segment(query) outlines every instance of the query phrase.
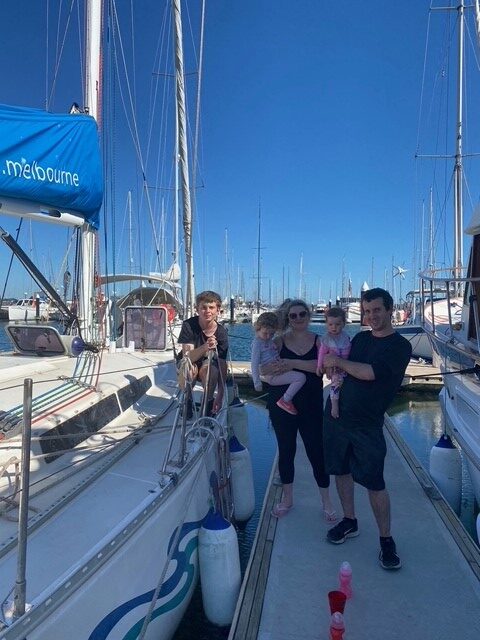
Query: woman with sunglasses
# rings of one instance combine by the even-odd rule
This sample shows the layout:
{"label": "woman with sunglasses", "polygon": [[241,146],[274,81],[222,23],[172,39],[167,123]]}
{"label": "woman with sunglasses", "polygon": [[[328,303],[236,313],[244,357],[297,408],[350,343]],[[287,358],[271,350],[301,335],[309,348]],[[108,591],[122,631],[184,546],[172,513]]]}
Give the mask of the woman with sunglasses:
{"label": "woman with sunglasses", "polygon": [[272,509],[272,515],[278,518],[282,517],[290,511],[293,505],[294,460],[296,451],[297,431],[301,435],[307,455],[312,467],[314,476],[320,491],[324,516],[327,522],[335,522],[337,518],[329,494],[329,476],[325,472],[323,454],[323,387],[322,378],[316,375],[317,360],[320,343],[319,336],[309,330],[310,312],[308,305],[302,300],[297,299],[288,301],[285,310],[285,333],[275,339],[281,360],[262,366],[261,375],[273,375],[295,370],[303,372],[307,381],[294,397],[294,404],[298,415],[290,415],[277,406],[277,402],[285,392],[286,386],[269,386],[267,406],[277,440],[279,454],[278,461],[279,472],[283,487],[282,500]]}

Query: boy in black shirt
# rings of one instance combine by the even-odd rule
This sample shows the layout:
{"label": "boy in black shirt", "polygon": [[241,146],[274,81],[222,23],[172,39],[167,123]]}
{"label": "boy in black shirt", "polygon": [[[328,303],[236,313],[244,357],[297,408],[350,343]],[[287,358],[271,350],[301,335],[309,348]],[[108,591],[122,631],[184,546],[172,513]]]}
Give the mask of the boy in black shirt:
{"label": "boy in black shirt", "polygon": [[[193,377],[199,379],[205,389],[208,367],[208,351],[215,350],[218,358],[211,361],[209,386],[206,391],[207,397],[207,415],[218,413],[222,405],[227,371],[228,335],[224,327],[216,321],[221,307],[221,297],[214,291],[204,291],[196,296],[196,305],[197,315],[184,321],[177,341],[181,348],[178,358],[188,355],[193,365]],[[213,398],[214,391],[217,387],[217,395]]]}

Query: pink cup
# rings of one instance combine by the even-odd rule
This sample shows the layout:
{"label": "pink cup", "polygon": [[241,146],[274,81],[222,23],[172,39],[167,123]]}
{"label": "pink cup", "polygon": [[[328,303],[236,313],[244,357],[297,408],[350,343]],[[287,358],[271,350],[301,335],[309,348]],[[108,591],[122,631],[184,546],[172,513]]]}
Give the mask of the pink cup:
{"label": "pink cup", "polygon": [[339,612],[343,614],[345,606],[346,600],[346,595],[341,591],[336,590],[328,592],[328,596],[331,615],[336,612]]}

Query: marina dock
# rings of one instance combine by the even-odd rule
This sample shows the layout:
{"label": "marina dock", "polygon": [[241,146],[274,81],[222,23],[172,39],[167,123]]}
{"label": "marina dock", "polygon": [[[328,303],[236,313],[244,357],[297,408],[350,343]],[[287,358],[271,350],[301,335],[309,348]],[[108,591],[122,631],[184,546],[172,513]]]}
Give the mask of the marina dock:
{"label": "marina dock", "polygon": [[[385,469],[386,482],[392,501],[392,531],[403,566],[399,571],[384,571],[378,563],[379,542],[378,532],[365,489],[356,485],[356,504],[360,535],[339,545],[331,545],[325,538],[329,525],[323,521],[318,491],[300,439],[297,453],[294,492],[294,507],[288,515],[279,520],[270,515],[272,507],[280,498],[281,488],[270,481],[260,521],[228,640],[328,640],[330,615],[327,593],[338,588],[338,573],[341,562],[348,559],[353,569],[353,597],[347,601],[345,609],[345,640],[453,640],[477,640],[480,627],[480,552],[422,467],[397,434],[391,422],[387,417],[385,428],[388,450]],[[342,511],[333,485],[332,496],[339,515]]]}
{"label": "marina dock", "polygon": [[[439,369],[428,363],[411,359],[409,364],[402,384],[402,388],[414,391],[426,390],[432,392],[439,391],[443,385],[441,373]],[[234,377],[240,386],[244,385],[253,387],[251,376],[251,365],[249,361],[233,361],[230,366],[231,371]],[[324,385],[328,384],[328,380],[324,377]]]}

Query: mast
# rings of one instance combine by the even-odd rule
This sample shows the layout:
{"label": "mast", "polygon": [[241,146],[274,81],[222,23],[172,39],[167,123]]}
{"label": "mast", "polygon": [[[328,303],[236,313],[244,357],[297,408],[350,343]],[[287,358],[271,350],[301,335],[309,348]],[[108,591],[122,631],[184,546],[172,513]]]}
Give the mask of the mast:
{"label": "mast", "polygon": [[258,233],[257,256],[257,300],[256,305],[257,313],[261,312],[260,311],[261,285],[261,270],[260,272],[261,264],[261,258],[260,254],[261,248],[260,242],[261,236],[261,206],[259,202],[258,221]]}
{"label": "mast", "polygon": [[[88,113],[98,121],[101,89],[100,76],[101,63],[100,59],[101,43],[102,11],[102,0],[88,0],[86,11],[86,83],[85,90]],[[80,327],[84,340],[89,341],[94,338],[93,324],[94,281],[95,259],[95,245],[96,233],[90,225],[86,223],[81,228],[81,262],[82,268],[79,293],[79,311]]]}
{"label": "mast", "polygon": [[225,274],[226,281],[225,290],[226,288],[225,295],[228,300],[231,298],[232,290],[231,283],[231,279],[229,267],[228,246],[228,230],[229,229],[225,228]]}
{"label": "mast", "polygon": [[463,56],[464,42],[464,0],[460,0],[458,8],[458,70],[457,97],[457,113],[456,146],[454,177],[454,274],[457,278],[462,277],[463,255],[463,187],[462,183],[463,177],[462,154],[463,105],[463,66],[464,60]]}
{"label": "mast", "polygon": [[132,235],[133,237],[132,216],[132,203],[131,190],[128,190],[127,195],[128,216],[129,222],[129,267],[130,271],[133,271],[133,266],[134,261],[133,254],[133,240]]}
{"label": "mast", "polygon": [[192,242],[192,220],[188,157],[185,90],[183,51],[181,5],[180,0],[172,0],[172,4],[174,13],[175,35],[176,102],[178,122],[178,142],[179,158],[182,186],[183,222],[186,265],[186,290],[185,309],[188,316],[193,315],[194,297],[195,299]]}
{"label": "mast", "polygon": [[172,254],[174,263],[178,263],[179,259],[179,170],[178,131],[178,114],[176,111],[175,116],[175,187],[174,210],[174,230],[173,249]]}
{"label": "mast", "polygon": [[433,189],[431,186],[430,191],[429,219],[429,268],[432,273],[435,268],[434,249],[434,235],[433,227],[434,223],[433,218]]}
{"label": "mast", "polygon": [[299,290],[298,297],[302,299],[302,295],[303,275],[303,253],[301,253],[300,262],[300,266],[299,285]]}

